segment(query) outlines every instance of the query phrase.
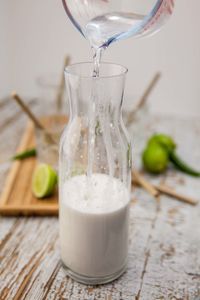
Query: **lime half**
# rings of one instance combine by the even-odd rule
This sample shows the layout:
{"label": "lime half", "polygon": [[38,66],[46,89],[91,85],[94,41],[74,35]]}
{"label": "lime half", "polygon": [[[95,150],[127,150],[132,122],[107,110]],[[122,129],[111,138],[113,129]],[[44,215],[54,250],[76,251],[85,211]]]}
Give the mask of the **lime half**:
{"label": "lime half", "polygon": [[41,164],[37,166],[34,172],[32,182],[32,191],[34,195],[38,198],[43,198],[52,195],[55,189],[57,182],[57,175],[53,168],[50,166],[46,164]]}

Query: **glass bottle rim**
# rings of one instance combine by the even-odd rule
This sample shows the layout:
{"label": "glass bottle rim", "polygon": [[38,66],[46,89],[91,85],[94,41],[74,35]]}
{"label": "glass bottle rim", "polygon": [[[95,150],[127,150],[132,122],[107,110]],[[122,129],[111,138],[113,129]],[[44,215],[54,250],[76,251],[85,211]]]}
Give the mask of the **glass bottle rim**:
{"label": "glass bottle rim", "polygon": [[[107,62],[101,62],[100,67],[100,72],[102,71],[102,67],[110,67],[118,70],[112,73],[114,74],[102,75],[101,72],[99,77],[93,77],[93,66],[94,66],[93,62],[88,62],[90,61],[86,62],[82,62],[76,63],[70,65],[65,68],[64,73],[67,75],[73,76],[81,78],[90,79],[92,78],[97,80],[100,79],[113,78],[122,77],[126,75],[128,71],[128,68],[120,64]],[[81,66],[91,66],[90,74],[86,75],[87,74],[81,74]],[[76,70],[75,69],[76,67],[80,67]],[[109,74],[109,68],[107,71],[108,71]]]}

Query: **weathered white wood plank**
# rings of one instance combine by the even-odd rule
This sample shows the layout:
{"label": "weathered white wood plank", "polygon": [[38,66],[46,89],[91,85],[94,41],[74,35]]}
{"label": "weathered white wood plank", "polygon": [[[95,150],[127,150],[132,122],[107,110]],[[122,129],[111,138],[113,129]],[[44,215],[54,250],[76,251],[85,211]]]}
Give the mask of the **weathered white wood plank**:
{"label": "weathered white wood plank", "polygon": [[38,219],[26,218],[18,218],[12,231],[12,235],[4,246],[1,252],[2,259],[1,260],[1,274],[0,299],[21,299],[24,288],[27,284],[43,260],[45,260],[50,250],[54,252],[54,244],[58,238],[57,219],[50,218],[46,218],[44,223],[42,218]]}
{"label": "weathered white wood plank", "polygon": [[167,299],[199,299],[200,295],[200,228],[199,224],[200,216],[199,207],[195,209],[191,207],[186,208],[164,196],[161,207],[155,227],[149,248],[150,250],[150,254],[146,271],[144,278],[141,295],[141,299],[162,299],[163,295]]}

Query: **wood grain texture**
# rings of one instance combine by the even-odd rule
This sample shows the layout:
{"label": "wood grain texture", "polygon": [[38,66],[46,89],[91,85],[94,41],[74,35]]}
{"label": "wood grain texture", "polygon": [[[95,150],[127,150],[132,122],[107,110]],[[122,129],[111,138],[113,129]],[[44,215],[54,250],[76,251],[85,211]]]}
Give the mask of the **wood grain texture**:
{"label": "wood grain texture", "polygon": [[[103,300],[185,300],[200,300],[200,205],[192,207],[164,196],[157,202],[141,189],[134,189],[131,211],[129,261],[127,271],[122,277],[110,284],[92,287],[76,283],[65,275],[60,261],[58,227],[58,221],[56,217],[34,218],[0,218],[0,299],[38,300],[42,299]],[[172,134],[178,143],[181,154],[188,162],[200,169],[200,122],[196,120],[176,120],[170,117],[161,120],[155,117],[148,121],[147,130],[148,136],[152,132],[159,131]],[[200,179],[195,179],[170,170],[165,176],[150,178],[154,184],[165,183],[179,191],[198,199],[200,195]],[[7,149],[7,157],[11,156],[15,150],[26,120],[22,118],[5,129],[7,133],[1,132],[1,138],[6,135],[5,144],[0,143],[0,154],[4,153],[4,149]],[[5,176],[9,168],[9,164],[5,164],[0,170],[0,181],[2,186],[5,181]],[[7,106],[2,106],[1,111]],[[2,114],[6,120],[6,115]]]}
{"label": "wood grain texture", "polygon": [[[34,157],[20,161],[14,161],[6,181],[5,186],[0,199],[0,215],[10,216],[25,215],[23,216],[34,215],[58,215],[58,204],[57,193],[51,197],[46,200],[40,200],[35,198],[32,193],[31,188],[32,175],[38,160]],[[34,147],[35,146],[34,127],[33,123],[29,122],[27,127],[22,138],[19,146],[17,152],[21,152]],[[50,121],[46,119],[48,126]]]}

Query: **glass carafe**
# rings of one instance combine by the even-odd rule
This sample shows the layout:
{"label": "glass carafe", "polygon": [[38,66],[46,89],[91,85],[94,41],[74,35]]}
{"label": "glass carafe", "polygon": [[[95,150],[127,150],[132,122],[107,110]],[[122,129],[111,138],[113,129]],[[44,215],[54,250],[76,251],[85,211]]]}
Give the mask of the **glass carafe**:
{"label": "glass carafe", "polygon": [[117,64],[101,63],[99,77],[93,77],[93,63],[82,63],[69,66],[65,71],[65,75],[70,105],[70,118],[67,126],[62,135],[60,145],[59,172],[59,212],[61,255],[62,261],[68,274],[78,281],[89,284],[97,284],[111,281],[121,275],[126,268],[128,249],[128,232],[131,179],[131,144],[122,120],[122,103],[127,69]]}

